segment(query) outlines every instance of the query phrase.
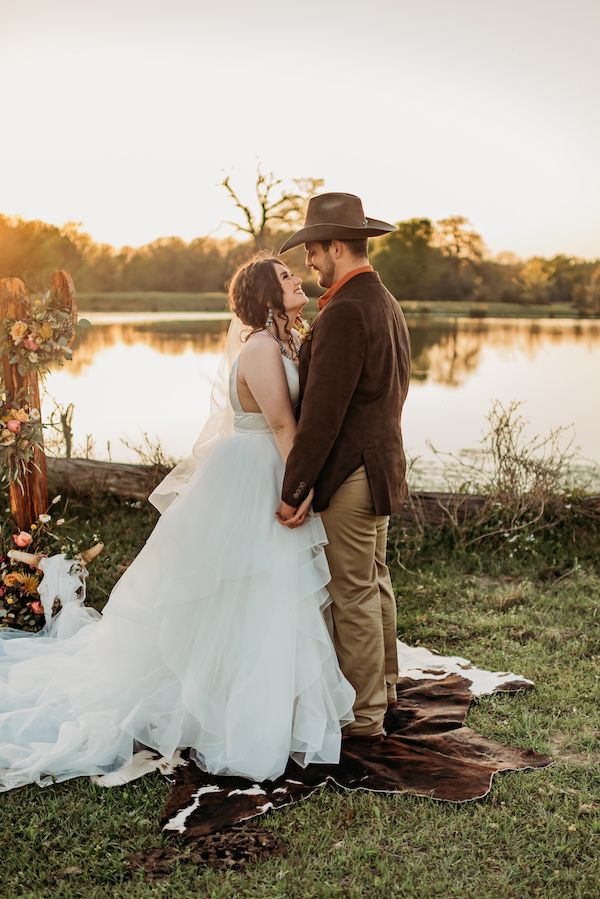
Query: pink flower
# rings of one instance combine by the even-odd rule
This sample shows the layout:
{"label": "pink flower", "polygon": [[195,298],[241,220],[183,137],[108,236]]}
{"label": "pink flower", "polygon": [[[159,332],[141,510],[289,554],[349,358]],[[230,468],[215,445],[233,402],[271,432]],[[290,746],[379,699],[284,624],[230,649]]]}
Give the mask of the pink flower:
{"label": "pink flower", "polygon": [[22,531],[17,535],[13,535],[13,539],[16,545],[20,548],[25,548],[31,544],[33,538],[28,532]]}
{"label": "pink flower", "polygon": [[29,604],[32,610],[35,614],[40,615],[44,612],[42,604],[40,601],[36,600],[37,601],[33,601]]}
{"label": "pink flower", "polygon": [[7,422],[6,427],[8,430],[15,434],[19,433],[21,429],[21,424],[17,419],[12,419]]}
{"label": "pink flower", "polygon": [[5,588],[0,586],[0,598],[3,597],[6,591]]}
{"label": "pink flower", "polygon": [[24,347],[31,351],[35,351],[39,349],[39,346],[31,336],[28,336],[23,342]]}

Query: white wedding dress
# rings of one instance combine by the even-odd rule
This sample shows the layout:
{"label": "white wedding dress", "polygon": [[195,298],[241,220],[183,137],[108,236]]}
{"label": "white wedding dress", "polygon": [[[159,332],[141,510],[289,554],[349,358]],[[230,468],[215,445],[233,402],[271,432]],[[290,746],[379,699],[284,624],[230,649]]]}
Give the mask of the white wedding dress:
{"label": "white wedding dress", "polygon": [[[167,506],[146,544],[114,588],[100,620],[92,611],[84,613],[79,631],[65,639],[58,637],[54,621],[47,631],[30,637],[0,631],[0,790],[31,783],[43,785],[83,775],[97,775],[118,769],[130,763],[136,741],[170,758],[178,747],[193,747],[196,763],[212,773],[244,776],[255,781],[276,778],[284,771],[289,755],[302,764],[338,762],[342,726],[353,719],[354,690],[341,673],[322,611],[330,600],[325,588],[330,576],[323,547],[327,540],[320,517],[312,515],[301,528],[290,530],[275,522],[284,467],[264,415],[243,412],[236,393],[236,361],[230,372],[230,400],[233,411],[233,432],[212,442],[180,495]],[[283,360],[293,402],[298,397],[298,374],[294,362]]]}

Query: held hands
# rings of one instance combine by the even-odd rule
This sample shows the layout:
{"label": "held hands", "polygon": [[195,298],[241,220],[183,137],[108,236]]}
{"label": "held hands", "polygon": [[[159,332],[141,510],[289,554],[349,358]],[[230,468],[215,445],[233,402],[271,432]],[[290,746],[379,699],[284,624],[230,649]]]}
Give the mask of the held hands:
{"label": "held hands", "polygon": [[307,496],[300,506],[296,508],[282,501],[276,516],[277,520],[284,526],[291,528],[295,528],[300,526],[304,523],[313,500],[314,494],[314,489],[311,489]]}

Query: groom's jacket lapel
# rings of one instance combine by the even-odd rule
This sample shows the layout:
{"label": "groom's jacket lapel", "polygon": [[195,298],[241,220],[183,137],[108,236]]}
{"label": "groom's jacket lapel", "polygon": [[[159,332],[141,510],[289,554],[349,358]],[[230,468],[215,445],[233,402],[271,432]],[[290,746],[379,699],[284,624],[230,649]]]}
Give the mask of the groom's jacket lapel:
{"label": "groom's jacket lapel", "polygon": [[377,515],[399,510],[406,491],[405,478],[406,465],[401,436],[400,417],[409,382],[410,368],[410,346],[407,328],[400,307],[375,272],[365,272],[355,276],[338,291],[318,317],[300,355],[300,377],[299,424],[294,446],[288,458],[282,496],[291,505],[298,506],[311,487],[315,488],[314,508],[317,512],[327,507],[333,494],[352,472],[365,464]]}

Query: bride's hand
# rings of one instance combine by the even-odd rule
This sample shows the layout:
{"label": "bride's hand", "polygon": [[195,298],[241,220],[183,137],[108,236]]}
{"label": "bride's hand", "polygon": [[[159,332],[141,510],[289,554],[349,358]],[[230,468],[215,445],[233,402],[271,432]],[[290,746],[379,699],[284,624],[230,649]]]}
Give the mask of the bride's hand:
{"label": "bride's hand", "polygon": [[284,521],[279,519],[281,523],[288,527],[293,528],[301,526],[305,521],[314,497],[314,489],[311,488],[310,492],[300,506],[296,510],[294,515],[290,518]]}

